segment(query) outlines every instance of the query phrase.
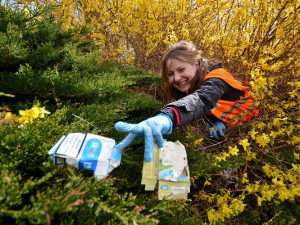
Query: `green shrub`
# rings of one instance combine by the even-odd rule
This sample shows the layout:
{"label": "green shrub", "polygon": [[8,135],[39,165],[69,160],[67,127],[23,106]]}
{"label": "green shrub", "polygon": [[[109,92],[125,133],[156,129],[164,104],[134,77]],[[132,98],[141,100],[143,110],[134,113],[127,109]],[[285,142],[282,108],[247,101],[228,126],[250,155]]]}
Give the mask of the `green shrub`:
{"label": "green shrub", "polygon": [[[4,49],[10,35],[22,36],[21,40],[16,47],[15,60],[3,50],[1,56],[3,61],[6,57],[11,59],[0,75],[0,88],[6,94],[2,96],[2,103],[16,114],[20,110],[32,107],[32,102],[39,101],[53,113],[45,118],[36,120],[31,123],[21,127],[16,124],[8,124],[0,127],[1,142],[0,147],[0,163],[1,167],[0,190],[0,223],[25,224],[43,224],[47,223],[60,224],[130,224],[135,222],[139,224],[157,224],[164,216],[157,213],[162,212],[164,207],[174,207],[179,213],[183,210],[176,202],[165,203],[152,198],[153,193],[146,193],[140,183],[143,154],[143,147],[142,140],[137,140],[135,145],[124,152],[121,166],[112,173],[113,178],[101,180],[95,180],[91,172],[68,167],[57,167],[53,165],[47,152],[61,136],[71,132],[89,132],[113,138],[119,141],[127,135],[114,131],[114,123],[119,120],[136,122],[149,116],[159,109],[162,104],[148,95],[132,93],[127,90],[135,85],[157,83],[159,79],[152,74],[131,66],[122,66],[108,62],[99,63],[99,53],[88,49],[83,38],[76,40],[75,31],[63,31],[60,22],[53,19],[48,12],[38,12],[30,17],[21,11],[14,12],[1,6],[2,14],[1,22],[10,20],[12,30],[11,34],[4,28],[5,23],[1,24],[1,33],[3,37],[0,49]],[[14,92],[15,98],[11,99],[5,95]],[[38,23],[33,27],[31,18]],[[43,19],[35,20],[39,15]],[[168,212],[169,217],[174,216]],[[12,44],[16,39],[11,39]]]}

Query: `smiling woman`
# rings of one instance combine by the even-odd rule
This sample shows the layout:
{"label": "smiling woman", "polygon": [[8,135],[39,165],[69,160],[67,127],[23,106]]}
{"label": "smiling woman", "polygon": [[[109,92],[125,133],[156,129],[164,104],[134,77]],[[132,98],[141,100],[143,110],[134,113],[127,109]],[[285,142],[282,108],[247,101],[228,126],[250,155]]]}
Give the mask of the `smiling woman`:
{"label": "smiling woman", "polygon": [[207,130],[209,135],[217,140],[224,136],[224,130],[228,127],[237,125],[250,120],[253,117],[258,116],[258,111],[253,108],[253,97],[251,92],[248,87],[236,80],[232,75],[222,68],[222,64],[211,60],[202,59],[195,45],[189,42],[182,41],[172,45],[162,58],[162,76],[164,87],[172,97],[177,98],[174,102],[167,104],[157,115],[137,124],[130,124],[121,122],[115,123],[115,127],[118,131],[130,133],[127,137],[115,147],[121,151],[134,141],[138,137],[145,136],[145,161],[152,161],[153,138],[155,139],[159,147],[163,147],[163,134],[170,134],[175,127],[191,122],[200,118],[204,118],[208,121]]}

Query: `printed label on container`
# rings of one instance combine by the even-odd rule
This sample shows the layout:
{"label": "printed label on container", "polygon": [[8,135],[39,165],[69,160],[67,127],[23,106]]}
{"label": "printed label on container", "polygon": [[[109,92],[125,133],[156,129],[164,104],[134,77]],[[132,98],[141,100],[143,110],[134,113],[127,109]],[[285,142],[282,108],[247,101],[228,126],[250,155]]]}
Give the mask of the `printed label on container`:
{"label": "printed label on container", "polygon": [[86,134],[84,133],[71,133],[73,134],[68,134],[67,136],[61,144],[59,148],[56,152],[56,154],[59,154],[67,156],[76,158],[80,150],[82,142],[83,142],[86,136]]}
{"label": "printed label on container", "polygon": [[161,188],[163,190],[168,190],[169,189],[168,185],[162,185]]}
{"label": "printed label on container", "polygon": [[185,187],[180,187],[172,186],[171,189],[172,194],[175,195],[181,194],[185,193],[186,189]]}
{"label": "printed label on container", "polygon": [[82,169],[89,169],[93,171],[95,171],[100,153],[102,148],[102,142],[99,140],[95,138],[88,140],[86,144],[80,159],[79,162],[79,168]]}

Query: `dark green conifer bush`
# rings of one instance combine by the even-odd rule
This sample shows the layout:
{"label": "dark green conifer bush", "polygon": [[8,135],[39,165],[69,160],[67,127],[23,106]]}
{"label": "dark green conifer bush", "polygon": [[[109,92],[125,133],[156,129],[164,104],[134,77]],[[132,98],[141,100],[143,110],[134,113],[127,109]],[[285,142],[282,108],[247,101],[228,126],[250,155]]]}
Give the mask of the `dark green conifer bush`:
{"label": "dark green conifer bush", "polygon": [[[84,171],[69,167],[54,166],[47,152],[62,136],[70,132],[88,132],[113,138],[119,141],[126,135],[115,131],[113,125],[117,120],[129,120],[133,122],[146,118],[163,104],[148,95],[138,94],[127,91],[133,85],[160,81],[158,76],[130,66],[126,67],[107,62],[99,63],[99,54],[94,51],[94,47],[84,40],[82,30],[63,30],[60,22],[53,17],[50,11],[35,11],[28,14],[21,10],[12,10],[2,5],[0,5],[0,57],[1,63],[0,84],[2,108],[9,109],[16,114],[21,110],[31,108],[33,103],[40,101],[52,114],[22,126],[13,123],[0,126],[0,224],[133,224],[157,224],[160,219],[174,214],[167,211],[164,216],[163,209],[172,208],[176,211],[185,213],[176,202],[167,204],[152,198],[153,193],[146,193],[140,183],[143,154],[143,146],[140,141],[124,153],[121,166],[112,173],[111,177],[101,180],[96,180],[90,171]],[[92,126],[75,116],[88,121]],[[14,98],[8,97],[14,93]]]}

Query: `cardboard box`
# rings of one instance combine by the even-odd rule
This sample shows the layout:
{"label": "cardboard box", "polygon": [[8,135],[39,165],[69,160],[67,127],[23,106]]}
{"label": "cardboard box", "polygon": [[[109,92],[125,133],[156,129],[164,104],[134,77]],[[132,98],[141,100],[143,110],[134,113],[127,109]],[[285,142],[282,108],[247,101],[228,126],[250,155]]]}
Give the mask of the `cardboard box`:
{"label": "cardboard box", "polygon": [[68,165],[79,169],[83,169],[92,170],[96,178],[100,179],[104,177],[120,164],[121,158],[121,152],[114,148],[115,144],[115,140],[101,136],[89,133],[70,133],[66,135],[63,135],[57,143],[52,147],[48,153],[51,157],[54,164],[57,165]]}
{"label": "cardboard box", "polygon": [[159,149],[157,145],[154,143],[153,154],[153,158],[151,162],[144,161],[143,168],[142,181],[141,183],[145,185],[145,190],[149,191],[153,191],[157,188],[158,194],[158,198],[161,199],[165,198],[170,199],[187,199],[188,195],[190,191],[190,178],[186,152],[184,147],[179,141],[173,142],[168,141],[164,140],[164,149]]}

